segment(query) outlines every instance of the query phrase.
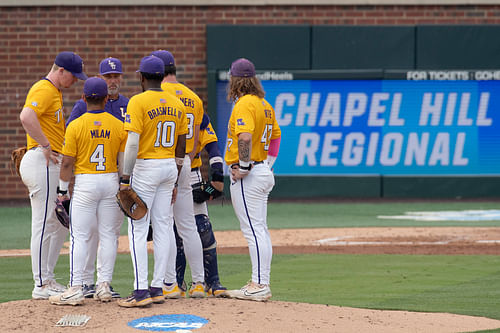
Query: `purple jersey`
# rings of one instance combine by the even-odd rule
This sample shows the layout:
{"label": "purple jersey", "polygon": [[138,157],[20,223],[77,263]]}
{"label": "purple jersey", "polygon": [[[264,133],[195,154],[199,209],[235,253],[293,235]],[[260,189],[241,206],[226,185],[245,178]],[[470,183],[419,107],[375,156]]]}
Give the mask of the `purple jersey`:
{"label": "purple jersey", "polygon": [[[105,106],[104,110],[117,118],[123,122],[124,121],[126,112],[129,99],[121,94],[120,93],[118,99],[113,100],[109,99]],[[76,102],[68,119],[66,123],[66,127],[72,121],[79,117],[87,111],[87,104],[81,99]]]}

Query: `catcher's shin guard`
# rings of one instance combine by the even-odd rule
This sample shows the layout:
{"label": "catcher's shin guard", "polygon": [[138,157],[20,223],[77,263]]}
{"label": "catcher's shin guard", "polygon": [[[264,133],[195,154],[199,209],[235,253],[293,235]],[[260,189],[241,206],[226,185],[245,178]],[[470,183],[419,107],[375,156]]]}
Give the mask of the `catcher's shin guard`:
{"label": "catcher's shin guard", "polygon": [[184,281],[184,278],[186,266],[186,258],[183,246],[183,244],[182,240],[178,234],[177,229],[174,223],[174,230],[176,241],[177,248],[176,265],[176,279],[179,286],[181,286]]}
{"label": "catcher's shin guard", "polygon": [[215,282],[219,282],[218,269],[216,247],[216,242],[211,223],[208,217],[204,214],[200,214],[195,216],[196,221],[199,234],[202,242],[204,263],[205,279],[207,286],[211,286]]}

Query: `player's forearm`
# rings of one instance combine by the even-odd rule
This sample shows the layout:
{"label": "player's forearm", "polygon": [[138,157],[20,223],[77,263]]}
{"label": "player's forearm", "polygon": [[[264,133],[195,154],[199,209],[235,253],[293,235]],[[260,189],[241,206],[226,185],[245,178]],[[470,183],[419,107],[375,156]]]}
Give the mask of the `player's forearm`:
{"label": "player's forearm", "polygon": [[279,152],[281,136],[280,138],[273,139],[270,141],[267,159],[267,160],[271,169],[277,157]]}
{"label": "player's forearm", "polygon": [[185,153],[186,145],[186,135],[184,134],[182,135],[178,135],[177,140],[177,145],[175,151],[175,158],[178,170],[178,174],[180,174],[180,171],[184,162]]}
{"label": "player's forearm", "polygon": [[240,133],[238,137],[238,146],[239,160],[245,162],[250,162],[251,154],[251,150],[252,134],[244,132],[245,133]]}
{"label": "player's forearm", "polygon": [[123,165],[123,169],[122,176],[129,176],[131,175],[136,162],[137,155],[139,148],[139,141],[140,135],[137,133],[129,131],[127,141],[125,148]]}
{"label": "player's forearm", "polygon": [[193,150],[188,154],[192,162],[192,160],[193,160],[198,148],[199,142],[199,135],[200,127],[201,126],[197,125],[194,130],[194,139]]}
{"label": "player's forearm", "polygon": [[20,120],[24,129],[36,142],[42,146],[47,146],[51,143],[49,141],[43,132],[40,124],[37,117],[36,113],[32,109],[25,107],[21,112],[20,116]]}
{"label": "player's forearm", "polygon": [[61,164],[59,179],[59,189],[63,191],[67,191],[73,174],[73,170],[75,159],[75,158],[70,156],[64,155]]}

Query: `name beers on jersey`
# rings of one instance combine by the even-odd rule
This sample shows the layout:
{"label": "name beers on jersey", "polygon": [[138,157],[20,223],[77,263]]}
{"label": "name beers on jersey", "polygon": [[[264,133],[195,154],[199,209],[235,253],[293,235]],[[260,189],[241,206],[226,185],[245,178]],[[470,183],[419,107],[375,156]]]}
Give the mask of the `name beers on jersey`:
{"label": "name beers on jersey", "polygon": [[182,115],[182,111],[178,111],[175,107],[167,106],[162,106],[151,110],[147,112],[148,115],[150,119],[154,119],[155,117],[167,115],[170,116],[178,117],[180,119]]}

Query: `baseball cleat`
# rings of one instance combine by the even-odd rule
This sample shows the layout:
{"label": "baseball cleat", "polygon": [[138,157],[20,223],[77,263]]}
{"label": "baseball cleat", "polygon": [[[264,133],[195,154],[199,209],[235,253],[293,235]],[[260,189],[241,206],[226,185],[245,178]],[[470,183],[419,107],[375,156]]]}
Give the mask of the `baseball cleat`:
{"label": "baseball cleat", "polygon": [[156,287],[150,287],[149,290],[150,295],[153,303],[158,304],[164,303],[165,299],[162,288]]}
{"label": "baseball cleat", "polygon": [[121,298],[121,296],[116,290],[115,292],[113,288],[110,284],[110,290],[112,294],[112,298]]}
{"label": "baseball cleat", "polygon": [[192,298],[203,298],[207,296],[207,295],[205,291],[204,283],[202,282],[193,282],[189,291],[189,296]]}
{"label": "baseball cleat", "polygon": [[49,297],[49,303],[57,305],[80,305],[84,303],[84,298],[81,285],[77,286],[73,286],[69,288],[63,293]]}
{"label": "baseball cleat", "polygon": [[250,282],[239,290],[231,290],[227,291],[227,297],[245,300],[262,301],[266,301],[270,299],[272,295],[269,285],[262,284],[258,284],[253,282]]}
{"label": "baseball cleat", "polygon": [[153,302],[149,293],[149,290],[134,290],[132,294],[128,297],[127,298],[123,298],[117,301],[117,304],[122,307],[145,307],[151,305]]}
{"label": "baseball cleat", "polygon": [[222,286],[219,281],[215,281],[210,287],[207,292],[210,297],[227,297],[227,288]]}
{"label": "baseball cleat", "polygon": [[55,296],[59,295],[64,292],[64,290],[62,291],[58,288],[56,289],[52,287],[48,284],[47,284],[40,287],[37,286],[33,288],[32,295],[32,299],[39,300],[44,300],[49,299],[50,296]]}
{"label": "baseball cleat", "polygon": [[103,302],[108,302],[112,300],[112,291],[111,293],[109,282],[103,282],[99,284],[98,284],[96,289],[94,295],[93,294],[94,299]]}
{"label": "baseball cleat", "polygon": [[95,284],[89,284],[91,285],[84,284],[82,288],[83,294],[85,298],[93,298],[96,291],[95,288]]}
{"label": "baseball cleat", "polygon": [[163,287],[162,287],[164,299],[177,299],[181,298],[181,290],[177,284],[178,283],[170,283],[172,284],[163,283]]}
{"label": "baseball cleat", "polygon": [[68,289],[64,286],[56,282],[56,280],[50,280],[49,279],[48,284],[52,289],[57,290],[61,292],[67,291],[65,290]]}

